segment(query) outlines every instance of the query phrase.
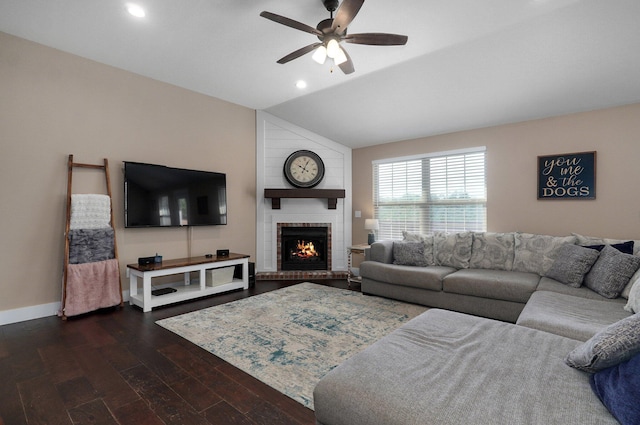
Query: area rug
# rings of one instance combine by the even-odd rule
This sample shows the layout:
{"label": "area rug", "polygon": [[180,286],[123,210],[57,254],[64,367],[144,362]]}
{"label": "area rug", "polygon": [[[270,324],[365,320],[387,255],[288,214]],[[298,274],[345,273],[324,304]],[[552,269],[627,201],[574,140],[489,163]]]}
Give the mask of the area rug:
{"label": "area rug", "polygon": [[313,410],[313,389],[318,381],[333,368],[412,318],[425,311],[424,307],[372,296],[365,296],[358,292],[309,283],[303,283],[229,303],[157,321],[156,323],[214,354]]}

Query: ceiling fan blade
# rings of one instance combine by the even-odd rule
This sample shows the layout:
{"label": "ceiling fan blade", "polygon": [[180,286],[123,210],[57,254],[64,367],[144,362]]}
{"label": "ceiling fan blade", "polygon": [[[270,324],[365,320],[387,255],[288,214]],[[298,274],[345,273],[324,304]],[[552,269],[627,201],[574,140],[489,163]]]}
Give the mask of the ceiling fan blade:
{"label": "ceiling fan blade", "polygon": [[344,37],[343,40],[349,43],[371,45],[404,45],[408,42],[408,37],[404,35],[381,33],[361,33],[359,34],[350,34]]}
{"label": "ceiling fan blade", "polygon": [[286,17],[269,12],[264,11],[259,14],[265,18],[281,24],[295,29],[313,34],[317,36],[321,36],[324,34],[317,29],[302,23]]}
{"label": "ceiling fan blade", "polygon": [[365,0],[343,0],[342,4],[338,8],[334,19],[332,25],[332,30],[335,34],[340,35],[344,34],[348,26],[356,16],[363,4]]}
{"label": "ceiling fan blade", "polygon": [[306,46],[291,53],[278,60],[277,63],[284,64],[288,62],[304,55],[312,51],[323,44],[318,42],[310,45]]}
{"label": "ceiling fan blade", "polygon": [[353,63],[350,56],[349,55],[343,47],[342,49],[344,53],[348,60],[339,65],[340,69],[342,70],[344,74],[350,74],[354,72],[355,71]]}

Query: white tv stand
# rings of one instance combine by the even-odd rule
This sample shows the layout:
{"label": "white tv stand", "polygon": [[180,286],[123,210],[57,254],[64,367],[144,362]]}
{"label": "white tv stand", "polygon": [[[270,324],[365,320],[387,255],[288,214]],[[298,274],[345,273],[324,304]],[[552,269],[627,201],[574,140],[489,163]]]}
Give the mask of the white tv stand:
{"label": "white tv stand", "polygon": [[[130,285],[130,304],[140,306],[144,312],[149,312],[154,307],[170,304],[238,289],[248,289],[248,263],[249,255],[231,253],[223,258],[214,256],[209,258],[204,256],[164,261],[160,263],[145,265],[131,264],[127,265]],[[231,282],[212,286],[206,286],[206,270],[242,264],[242,279],[235,279]],[[170,287],[175,288],[176,292],[156,296],[152,295],[152,278],[164,276],[176,275],[183,274],[183,282],[158,285],[158,288]],[[199,272],[199,280],[197,284],[191,284],[190,276],[192,272]],[[142,279],[142,293],[138,292],[139,279]]]}

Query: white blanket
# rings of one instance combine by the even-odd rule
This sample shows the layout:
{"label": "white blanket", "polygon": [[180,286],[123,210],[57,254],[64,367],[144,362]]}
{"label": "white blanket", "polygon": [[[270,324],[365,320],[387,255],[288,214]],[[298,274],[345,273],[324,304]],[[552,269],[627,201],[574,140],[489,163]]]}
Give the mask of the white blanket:
{"label": "white blanket", "polygon": [[111,209],[110,202],[110,197],[107,195],[91,194],[72,194],[71,205],[70,230],[81,229],[97,229],[110,227],[110,213]]}

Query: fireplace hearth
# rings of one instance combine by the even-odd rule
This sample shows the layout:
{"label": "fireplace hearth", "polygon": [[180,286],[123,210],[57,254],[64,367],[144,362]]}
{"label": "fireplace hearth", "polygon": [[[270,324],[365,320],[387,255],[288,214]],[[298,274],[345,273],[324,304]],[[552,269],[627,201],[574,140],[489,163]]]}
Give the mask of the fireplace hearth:
{"label": "fireplace hearth", "polygon": [[282,227],[280,241],[281,259],[280,270],[286,271],[327,270],[329,265],[328,258],[328,227],[317,227],[303,226],[297,227],[293,226],[291,227]]}

